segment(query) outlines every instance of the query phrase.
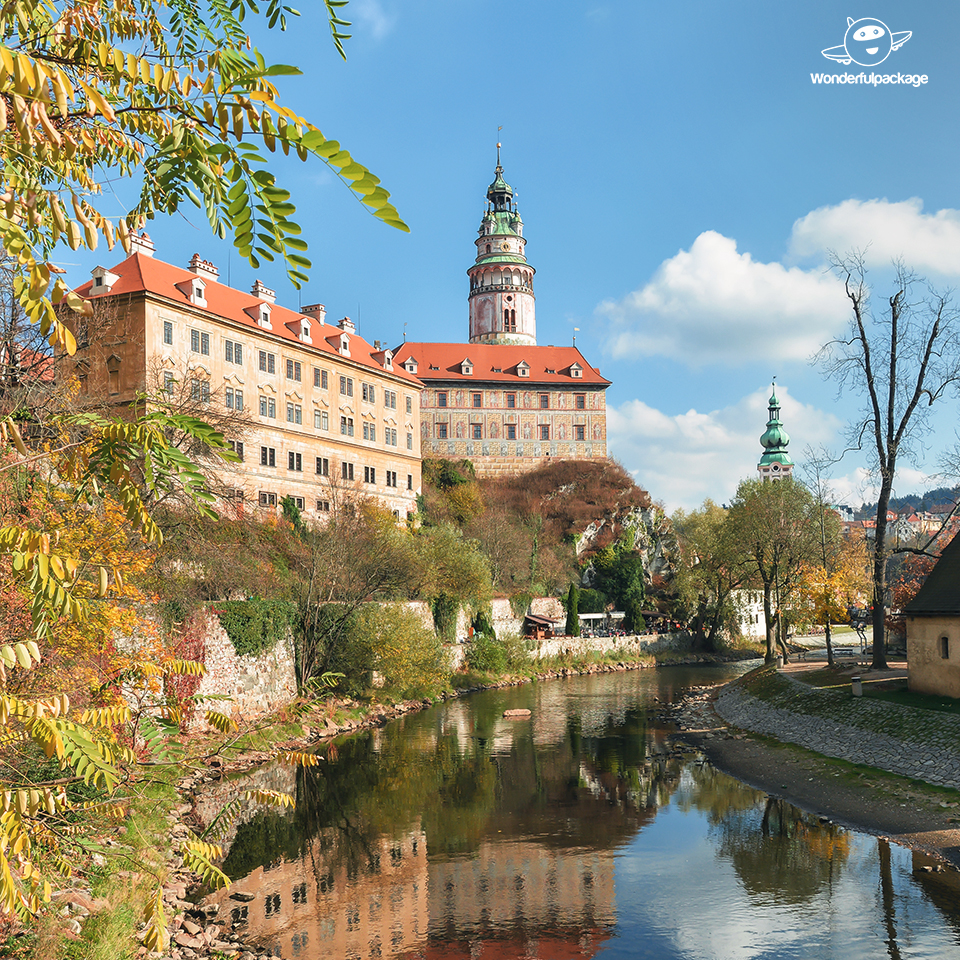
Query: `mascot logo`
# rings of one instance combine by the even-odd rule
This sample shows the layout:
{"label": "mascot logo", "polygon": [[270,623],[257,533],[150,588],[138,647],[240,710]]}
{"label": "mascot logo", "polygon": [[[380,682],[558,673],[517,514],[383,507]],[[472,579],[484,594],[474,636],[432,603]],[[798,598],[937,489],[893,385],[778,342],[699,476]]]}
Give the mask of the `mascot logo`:
{"label": "mascot logo", "polygon": [[864,66],[876,66],[883,62],[892,52],[897,50],[911,38],[912,31],[892,33],[885,23],[874,18],[863,18],[856,21],[847,17],[848,27],[842,45],[824,49],[821,53],[827,58],[848,66],[852,62]]}

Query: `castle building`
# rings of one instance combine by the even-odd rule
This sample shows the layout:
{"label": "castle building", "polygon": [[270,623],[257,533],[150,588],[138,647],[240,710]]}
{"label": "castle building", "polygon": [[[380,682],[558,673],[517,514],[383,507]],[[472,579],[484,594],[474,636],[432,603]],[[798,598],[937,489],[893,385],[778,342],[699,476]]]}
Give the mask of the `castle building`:
{"label": "castle building", "polygon": [[423,383],[420,417],[421,448],[425,456],[471,459],[479,476],[513,475],[556,459],[603,459],[607,457],[605,391],[610,384],[576,347],[537,346],[533,267],[526,261],[523,225],[511,186],[504,180],[498,147],[497,165],[478,233],[475,260],[469,270],[469,343],[404,342],[396,351],[393,361]]}
{"label": "castle building", "polygon": [[775,395],[775,384],[769,402],[766,430],[759,439],[764,451],[758,464],[758,472],[763,480],[776,481],[793,475],[794,463],[788,454],[789,437],[780,420],[780,403]]}
{"label": "castle building", "polygon": [[143,393],[195,414],[221,428],[241,462],[218,464],[216,492],[274,513],[283,497],[290,496],[307,518],[321,519],[346,498],[370,496],[403,520],[414,511],[421,486],[419,395],[422,384],[379,343],[366,343],[347,316],[334,325],[326,322],[324,305],[316,304],[295,312],[276,303],[275,293],[257,280],[249,294],[220,283],[217,267],[195,255],[185,269],[154,259],[153,243],[143,234],[135,238],[133,254],[111,269],[98,266],[77,293],[93,302],[94,316],[70,361],[87,403],[130,408]]}

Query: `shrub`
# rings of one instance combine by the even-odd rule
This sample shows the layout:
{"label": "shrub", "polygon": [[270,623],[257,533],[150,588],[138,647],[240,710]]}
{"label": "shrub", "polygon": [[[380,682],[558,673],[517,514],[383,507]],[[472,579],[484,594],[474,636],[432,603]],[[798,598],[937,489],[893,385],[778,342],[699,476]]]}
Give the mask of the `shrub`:
{"label": "shrub", "polygon": [[272,649],[294,622],[296,615],[296,608],[291,602],[280,600],[266,600],[256,597],[240,601],[219,601],[212,606],[212,612],[216,614],[238,655],[256,655]]}
{"label": "shrub", "polygon": [[470,668],[476,671],[499,674],[506,673],[508,666],[507,652],[503,644],[494,636],[487,634],[476,634],[467,651],[467,661]]}
{"label": "shrub", "polygon": [[441,642],[434,632],[425,627],[416,613],[399,606],[369,604],[357,614],[351,630],[355,649],[365,651],[367,663],[383,677],[385,687],[403,697],[417,696],[435,689],[444,683],[449,672]]}

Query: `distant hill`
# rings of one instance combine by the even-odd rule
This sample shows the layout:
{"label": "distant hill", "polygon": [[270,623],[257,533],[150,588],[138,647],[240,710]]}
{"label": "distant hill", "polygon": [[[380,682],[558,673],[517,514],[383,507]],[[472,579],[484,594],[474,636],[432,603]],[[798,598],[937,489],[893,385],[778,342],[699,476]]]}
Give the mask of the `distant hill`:
{"label": "distant hill", "polygon": [[[914,512],[932,512],[936,507],[953,506],[960,497],[960,486],[953,487],[939,487],[921,494],[915,493],[899,497],[895,497],[890,500],[889,509],[898,514],[906,510]],[[864,502],[856,514],[856,519],[867,519],[876,515],[877,504]]]}

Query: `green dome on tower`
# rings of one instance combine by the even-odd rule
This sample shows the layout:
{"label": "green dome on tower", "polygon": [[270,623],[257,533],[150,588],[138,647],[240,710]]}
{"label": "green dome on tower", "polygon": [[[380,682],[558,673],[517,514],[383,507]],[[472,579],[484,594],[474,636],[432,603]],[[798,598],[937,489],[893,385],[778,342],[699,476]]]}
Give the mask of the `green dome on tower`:
{"label": "green dome on tower", "polygon": [[768,412],[769,416],[765,431],[760,438],[760,442],[765,450],[759,461],[760,468],[774,464],[791,467],[795,464],[790,457],[787,449],[790,441],[789,435],[784,428],[780,420],[780,405],[775,393],[775,387],[769,400]]}

